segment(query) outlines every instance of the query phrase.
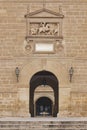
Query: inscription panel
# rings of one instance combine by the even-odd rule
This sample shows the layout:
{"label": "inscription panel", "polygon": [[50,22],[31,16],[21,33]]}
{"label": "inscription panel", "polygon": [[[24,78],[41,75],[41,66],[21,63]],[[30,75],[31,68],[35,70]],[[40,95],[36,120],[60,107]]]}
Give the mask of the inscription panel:
{"label": "inscription panel", "polygon": [[42,52],[45,53],[54,53],[54,44],[52,43],[36,43],[35,46],[35,52],[38,53]]}

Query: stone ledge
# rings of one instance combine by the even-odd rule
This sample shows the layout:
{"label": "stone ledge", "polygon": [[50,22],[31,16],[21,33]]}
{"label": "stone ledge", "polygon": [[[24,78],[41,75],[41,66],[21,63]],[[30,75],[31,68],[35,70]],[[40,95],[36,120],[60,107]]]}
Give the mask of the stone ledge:
{"label": "stone ledge", "polygon": [[39,118],[38,117],[36,118],[28,118],[14,117],[6,117],[4,118],[0,118],[0,121],[54,121],[52,122],[61,121],[87,121],[87,117],[80,117],[66,118],[53,118],[55,117],[49,118],[51,117],[47,118],[45,117],[41,118],[43,117]]}

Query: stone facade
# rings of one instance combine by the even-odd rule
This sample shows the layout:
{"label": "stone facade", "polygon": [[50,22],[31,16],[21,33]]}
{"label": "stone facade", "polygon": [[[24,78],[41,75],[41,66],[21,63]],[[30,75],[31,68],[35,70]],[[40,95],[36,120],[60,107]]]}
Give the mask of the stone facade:
{"label": "stone facade", "polygon": [[[43,54],[28,53],[25,48],[25,39],[27,30],[26,25],[26,18],[24,17],[27,11],[33,12],[42,8],[43,8],[43,1],[39,0],[34,1],[26,0],[7,0],[9,1],[4,0],[0,0],[0,117],[12,116],[13,117],[30,117],[29,106],[29,90],[31,77],[36,73],[40,71],[45,70],[52,72],[58,79],[59,83],[59,111],[58,116],[62,117],[77,116],[87,116],[87,0],[45,0],[45,6],[46,8],[55,12],[59,12],[61,6],[62,10],[62,14],[64,15],[62,26],[62,33],[63,37],[62,42],[58,49],[58,52],[53,54],[49,53]],[[74,69],[74,71],[71,83],[69,80],[69,70],[72,66]],[[15,72],[16,67],[20,68],[19,78],[19,82],[17,82]]]}

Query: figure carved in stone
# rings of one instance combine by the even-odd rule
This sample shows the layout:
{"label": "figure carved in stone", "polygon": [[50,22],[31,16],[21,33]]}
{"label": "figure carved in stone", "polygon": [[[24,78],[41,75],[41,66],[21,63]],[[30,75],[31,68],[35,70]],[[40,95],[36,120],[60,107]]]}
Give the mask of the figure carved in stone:
{"label": "figure carved in stone", "polygon": [[38,31],[38,29],[36,28],[31,28],[31,35],[36,35]]}
{"label": "figure carved in stone", "polygon": [[40,33],[38,34],[49,32],[50,31],[50,27],[49,24],[45,23],[41,23],[38,31]]}
{"label": "figure carved in stone", "polygon": [[44,22],[40,22],[42,23],[35,24],[31,24],[31,30],[30,28],[31,35],[58,35],[59,29],[58,30],[58,25],[56,24],[51,24]]}

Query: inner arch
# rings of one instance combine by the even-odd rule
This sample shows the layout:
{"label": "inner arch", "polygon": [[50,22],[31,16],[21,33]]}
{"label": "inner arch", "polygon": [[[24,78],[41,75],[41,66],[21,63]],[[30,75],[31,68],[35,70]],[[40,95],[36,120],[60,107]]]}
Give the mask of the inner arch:
{"label": "inner arch", "polygon": [[51,100],[47,97],[40,97],[36,102],[36,116],[52,116],[52,104],[53,104]]}

